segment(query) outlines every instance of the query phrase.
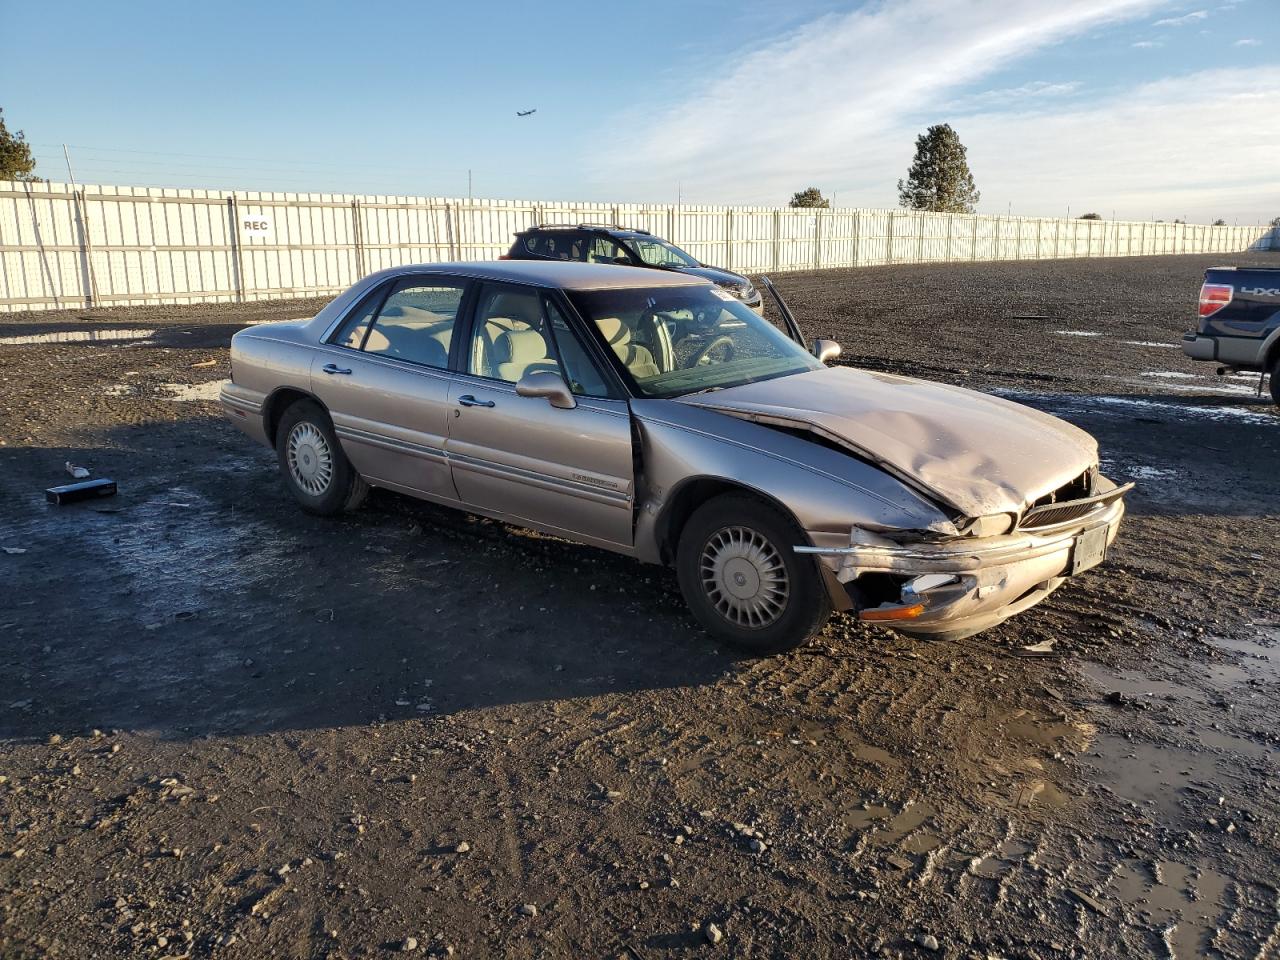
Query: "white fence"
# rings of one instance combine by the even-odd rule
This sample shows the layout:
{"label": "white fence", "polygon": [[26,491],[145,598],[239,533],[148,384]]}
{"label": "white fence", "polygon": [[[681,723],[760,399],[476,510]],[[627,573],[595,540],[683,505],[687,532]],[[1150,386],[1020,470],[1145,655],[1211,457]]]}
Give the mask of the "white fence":
{"label": "white fence", "polygon": [[606,222],[647,229],[676,243],[701,260],[744,273],[773,272],[902,263],[1229,252],[1280,246],[1270,228],[1166,223],[936,214],[901,210],[773,208],[571,203],[252,192],[0,182],[0,313],[6,311],[333,295],[372,271],[404,263],[495,258],[509,249],[514,231],[542,222]]}

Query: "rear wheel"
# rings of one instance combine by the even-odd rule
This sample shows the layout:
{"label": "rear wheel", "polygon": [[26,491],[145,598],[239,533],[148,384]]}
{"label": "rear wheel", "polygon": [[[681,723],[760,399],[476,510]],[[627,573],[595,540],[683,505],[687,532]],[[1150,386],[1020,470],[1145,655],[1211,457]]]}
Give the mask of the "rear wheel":
{"label": "rear wheel", "polygon": [[759,655],[794,648],[819,632],[830,616],[829,600],[815,560],[792,549],[805,540],[793,521],[771,505],[747,496],[730,494],[714,498],[695,511],[684,527],[677,548],[677,573],[682,593],[692,613],[714,637],[731,645]]}
{"label": "rear wheel", "polygon": [[1280,406],[1280,355],[1277,356],[1271,368],[1269,378],[1270,390],[1273,400],[1277,406]]}
{"label": "rear wheel", "polygon": [[341,449],[328,416],[318,404],[310,400],[298,400],[285,410],[277,429],[276,447],[280,469],[286,487],[305,511],[319,515],[331,516],[359,506],[368,494],[369,487],[353,468]]}

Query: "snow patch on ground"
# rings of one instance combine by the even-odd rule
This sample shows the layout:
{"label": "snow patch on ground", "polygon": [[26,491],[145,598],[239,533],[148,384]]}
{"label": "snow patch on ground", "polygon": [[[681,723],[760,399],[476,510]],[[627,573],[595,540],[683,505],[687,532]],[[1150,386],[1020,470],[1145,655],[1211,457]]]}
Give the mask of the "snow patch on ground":
{"label": "snow patch on ground", "polygon": [[1099,332],[1075,330],[1060,330],[1054,332],[1058,335],[1065,336],[1088,337],[1101,337],[1103,334]]}
{"label": "snow patch on ground", "polygon": [[1032,403],[1047,408],[1053,412],[1067,412],[1122,415],[1147,414],[1160,415],[1173,419],[1195,418],[1224,422],[1280,426],[1280,416],[1240,407],[1195,405],[1174,403],[1159,400],[1105,395],[1042,394],[1014,389],[997,389],[989,392],[1012,400]]}
{"label": "snow patch on ground", "polygon": [[162,384],[161,386],[173,395],[169,398],[176,401],[218,401],[222,385],[230,381],[224,380],[219,380],[198,384]]}
{"label": "snow patch on ground", "polygon": [[0,338],[0,345],[21,345],[63,343],[98,342],[120,340],[140,340],[152,337],[157,332],[153,329],[127,329],[123,330],[98,330],[58,331],[48,333]]}

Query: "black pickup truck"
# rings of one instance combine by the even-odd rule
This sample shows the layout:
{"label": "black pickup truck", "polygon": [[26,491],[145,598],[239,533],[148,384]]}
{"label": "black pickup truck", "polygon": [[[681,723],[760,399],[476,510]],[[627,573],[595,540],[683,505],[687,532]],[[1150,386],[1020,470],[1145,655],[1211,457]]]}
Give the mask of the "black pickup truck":
{"label": "black pickup truck", "polygon": [[1226,371],[1257,371],[1269,373],[1271,395],[1280,406],[1280,268],[1251,268],[1217,267],[1206,271],[1199,299],[1199,326],[1183,336],[1183,352],[1193,359],[1217,362]]}

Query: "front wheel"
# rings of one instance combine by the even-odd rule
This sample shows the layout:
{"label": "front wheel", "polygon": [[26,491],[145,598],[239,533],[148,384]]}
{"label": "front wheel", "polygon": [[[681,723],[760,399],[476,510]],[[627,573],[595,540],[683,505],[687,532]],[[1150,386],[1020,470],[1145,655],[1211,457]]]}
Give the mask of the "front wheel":
{"label": "front wheel", "polygon": [[316,402],[308,400],[298,400],[285,411],[278,426],[276,444],[279,466],[286,487],[306,512],[330,517],[356,507],[366,498],[369,487],[353,468],[340,447],[328,415]]}
{"label": "front wheel", "polygon": [[726,643],[753,653],[764,654],[795,648],[819,632],[830,616],[830,602],[814,558],[795,553],[794,546],[804,543],[803,536],[790,518],[769,504],[748,496],[731,494],[717,497],[697,509],[683,528],[677,548],[677,574],[683,596],[692,613],[713,636]]}

